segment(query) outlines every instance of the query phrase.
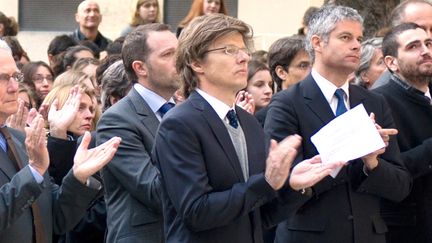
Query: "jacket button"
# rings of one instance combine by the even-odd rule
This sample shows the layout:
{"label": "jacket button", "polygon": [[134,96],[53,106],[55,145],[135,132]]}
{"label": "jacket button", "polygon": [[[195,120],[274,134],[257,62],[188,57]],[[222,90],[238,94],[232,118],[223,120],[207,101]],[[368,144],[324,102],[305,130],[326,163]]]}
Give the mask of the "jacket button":
{"label": "jacket button", "polygon": [[347,219],[349,220],[353,220],[354,219],[353,215],[348,215]]}

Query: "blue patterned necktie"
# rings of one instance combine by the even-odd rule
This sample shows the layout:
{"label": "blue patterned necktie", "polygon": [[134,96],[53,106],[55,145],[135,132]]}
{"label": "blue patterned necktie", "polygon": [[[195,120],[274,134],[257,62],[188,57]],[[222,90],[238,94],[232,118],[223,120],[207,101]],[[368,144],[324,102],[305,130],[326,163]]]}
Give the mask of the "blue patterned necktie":
{"label": "blue patterned necktie", "polygon": [[169,110],[175,106],[176,105],[170,102],[168,102],[164,104],[160,107],[159,111],[162,118],[163,118],[163,117]]}
{"label": "blue patterned necktie", "polygon": [[344,96],[345,92],[341,89],[337,89],[334,94],[338,100],[336,112],[336,117],[346,112],[347,110],[346,105],[345,107]]}
{"label": "blue patterned necktie", "polygon": [[0,145],[1,149],[5,152],[7,152],[7,142],[3,134],[0,132]]}
{"label": "blue patterned necktie", "polygon": [[233,128],[237,128],[238,126],[238,120],[235,112],[232,108],[231,110],[229,110],[226,116],[229,122],[229,126],[230,124]]}

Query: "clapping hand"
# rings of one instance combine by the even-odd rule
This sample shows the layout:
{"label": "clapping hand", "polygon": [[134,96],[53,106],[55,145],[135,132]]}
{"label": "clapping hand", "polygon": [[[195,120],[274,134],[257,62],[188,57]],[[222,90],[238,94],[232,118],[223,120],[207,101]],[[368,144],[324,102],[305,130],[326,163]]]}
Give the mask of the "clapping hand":
{"label": "clapping hand", "polygon": [[121,137],[114,137],[102,144],[92,149],[88,149],[88,146],[91,140],[91,136],[89,132],[86,132],[83,137],[82,141],[76,152],[74,159],[73,171],[74,175],[80,182],[84,184],[90,176],[94,174],[98,171],[110,161],[116,152],[119,145],[121,141]]}
{"label": "clapping hand", "polygon": [[299,163],[293,168],[290,176],[289,183],[292,189],[298,190],[310,187],[314,185],[325,177],[329,175],[333,170],[347,163],[345,162],[339,162],[324,164],[322,164],[320,156],[316,154],[313,158],[305,160]]}
{"label": "clapping hand", "polygon": [[46,137],[45,122],[41,115],[38,113],[28,127],[25,127],[25,131],[26,135],[25,143],[30,165],[41,175],[45,173],[49,165],[49,156],[48,151],[46,145]]}
{"label": "clapping hand", "polygon": [[65,139],[67,138],[67,129],[74,120],[76,116],[80,106],[82,94],[82,92],[77,84],[71,89],[68,97],[65,103],[61,109],[58,108],[58,99],[55,99],[50,108],[48,114],[48,120],[50,128],[50,135],[54,137]]}

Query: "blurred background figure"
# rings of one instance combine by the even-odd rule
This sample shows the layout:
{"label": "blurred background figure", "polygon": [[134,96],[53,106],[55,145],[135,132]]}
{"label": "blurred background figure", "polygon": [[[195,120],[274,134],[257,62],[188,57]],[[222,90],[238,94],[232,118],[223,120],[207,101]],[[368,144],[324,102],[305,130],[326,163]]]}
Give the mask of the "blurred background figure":
{"label": "blurred background figure", "polygon": [[138,0],[136,6],[135,10],[132,16],[132,19],[130,23],[126,28],[122,30],[120,36],[124,37],[125,36],[138,26],[140,25],[152,23],[159,23],[160,21],[160,15],[159,4],[157,0]]}
{"label": "blurred background figure", "polygon": [[23,66],[22,71],[24,78],[24,83],[32,90],[35,95],[34,99],[36,104],[35,103],[35,108],[38,109],[44,99],[51,90],[53,85],[54,79],[54,74],[49,65],[41,61],[31,62]]}
{"label": "blurred background figure", "polygon": [[180,22],[176,32],[178,38],[180,34],[184,27],[186,27],[195,17],[199,16],[212,14],[217,13],[219,13],[227,15],[227,9],[224,0],[194,0],[188,13],[184,19]]}
{"label": "blurred background figure", "polygon": [[268,61],[271,75],[273,80],[276,84],[276,91],[284,90],[304,79],[311,72],[311,62],[309,56],[305,50],[304,37],[296,35],[298,36],[285,37],[277,40],[270,46],[268,56]]}
{"label": "blurred background figure", "polygon": [[375,82],[383,73],[387,69],[383,59],[382,48],[382,38],[372,38],[363,42],[362,45],[361,50],[360,65],[357,71],[355,71],[355,82],[356,84],[365,88],[370,89]]}
{"label": "blurred background figure", "polygon": [[266,63],[256,60],[251,60],[248,64],[247,86],[245,90],[251,95],[254,101],[254,114],[257,119],[263,127],[266,116],[267,112],[267,107],[270,102],[271,98],[273,94],[273,81],[271,76],[270,71]]}
{"label": "blurred background figure", "polygon": [[69,47],[66,51],[63,58],[62,64],[62,68],[59,73],[55,74],[58,75],[72,68],[72,67],[76,61],[82,58],[95,58],[93,51],[89,48],[85,46],[81,45],[76,45],[78,46]]}
{"label": "blurred background figure", "polygon": [[23,66],[24,65],[30,62],[30,58],[28,56],[26,52],[21,45],[17,38],[13,36],[5,36],[1,38],[8,44],[8,46],[11,48],[13,57],[15,61],[18,68],[21,69]]}
{"label": "blurred background figure", "polygon": [[263,63],[268,66],[268,52],[264,50],[260,50],[253,52],[251,55],[251,61],[253,61],[255,60]]}
{"label": "blurred background figure", "polygon": [[16,36],[18,33],[18,24],[14,17],[8,17],[2,12],[0,12],[0,37],[7,36]]}
{"label": "blurred background figure", "polygon": [[307,34],[308,26],[310,20],[312,16],[319,8],[317,7],[309,7],[305,12],[303,17],[302,20],[302,26],[298,31],[298,35],[302,35],[304,36]]}
{"label": "blurred background figure", "polygon": [[55,75],[57,75],[62,72],[63,68],[63,61],[64,55],[67,49],[78,44],[73,38],[67,35],[60,35],[53,38],[50,43],[47,50],[47,53],[49,64]]}
{"label": "blurred background figure", "polygon": [[131,82],[127,78],[122,60],[118,60],[106,69],[102,76],[101,83],[101,95],[102,111],[104,111],[116,103],[126,95],[129,91],[132,86]]}
{"label": "blurred background figure", "polygon": [[255,113],[268,105],[271,99],[272,95],[272,88],[273,82],[270,73],[269,69],[265,63],[255,60],[253,60],[248,63],[248,67],[247,86],[245,90],[250,94],[251,94],[254,100],[255,104]]}

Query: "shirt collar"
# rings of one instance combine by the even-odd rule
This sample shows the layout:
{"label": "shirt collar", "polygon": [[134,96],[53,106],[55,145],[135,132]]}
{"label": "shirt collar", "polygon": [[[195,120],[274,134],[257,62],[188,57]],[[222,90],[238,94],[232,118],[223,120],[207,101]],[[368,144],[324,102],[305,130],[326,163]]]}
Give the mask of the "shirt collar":
{"label": "shirt collar", "polygon": [[223,120],[224,120],[229,110],[234,109],[235,112],[234,105],[232,106],[234,107],[230,107],[223,102],[214,97],[202,90],[198,88],[196,88],[196,90],[210,105],[215,111],[222,121]]}
{"label": "shirt collar", "polygon": [[338,87],[322,76],[314,69],[312,69],[311,74],[321,91],[324,95],[329,104],[332,100],[334,97],[335,99],[334,95],[336,90],[340,88],[341,89],[345,92],[346,96],[346,101],[350,100],[349,99],[349,82],[345,82],[341,87]]}
{"label": "shirt collar", "polygon": [[[165,99],[151,90],[150,90],[138,83],[135,83],[134,86],[135,89],[146,102],[154,113],[156,113],[161,107],[161,106],[167,102]],[[172,96],[168,102],[175,104],[175,103]]]}

